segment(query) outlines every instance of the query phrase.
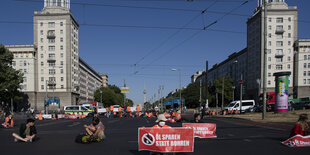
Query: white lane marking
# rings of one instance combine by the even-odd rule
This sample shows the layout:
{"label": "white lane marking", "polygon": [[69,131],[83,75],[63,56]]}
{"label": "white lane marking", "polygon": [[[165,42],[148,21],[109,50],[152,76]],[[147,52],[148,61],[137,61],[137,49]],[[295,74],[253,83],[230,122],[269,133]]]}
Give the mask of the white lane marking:
{"label": "white lane marking", "polygon": [[74,122],[73,124],[69,125],[68,126],[68,127],[72,127],[80,124],[79,122]]}

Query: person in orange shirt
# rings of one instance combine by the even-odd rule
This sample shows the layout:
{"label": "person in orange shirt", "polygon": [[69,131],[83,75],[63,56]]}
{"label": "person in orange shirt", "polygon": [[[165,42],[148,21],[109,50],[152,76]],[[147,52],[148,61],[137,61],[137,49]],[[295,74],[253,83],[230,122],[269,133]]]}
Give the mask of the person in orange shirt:
{"label": "person in orange shirt", "polygon": [[5,121],[2,125],[3,127],[8,128],[13,128],[14,124],[14,122],[13,118],[11,114],[9,114],[5,119]]}
{"label": "person in orange shirt", "polygon": [[155,124],[152,128],[172,128],[164,123],[167,121],[167,120],[164,114],[160,114],[155,122],[156,122],[156,126]]}
{"label": "person in orange shirt", "polygon": [[40,112],[40,114],[38,114],[38,118],[39,120],[43,120],[43,116]]}
{"label": "person in orange shirt", "polygon": [[177,122],[180,121],[181,121],[181,111],[178,111],[173,119]]}
{"label": "person in orange shirt", "polygon": [[138,104],[137,108],[136,108],[139,113],[140,111],[140,106]]}
{"label": "person in orange shirt", "polygon": [[118,109],[119,114],[122,110],[122,108],[120,106]]}

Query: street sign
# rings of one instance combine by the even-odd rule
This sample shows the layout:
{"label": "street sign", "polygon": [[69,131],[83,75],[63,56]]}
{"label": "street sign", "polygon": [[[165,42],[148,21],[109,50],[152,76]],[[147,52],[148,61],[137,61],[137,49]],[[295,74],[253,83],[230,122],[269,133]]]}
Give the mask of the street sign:
{"label": "street sign", "polygon": [[239,83],[240,85],[243,84],[243,80],[239,80]]}
{"label": "street sign", "polygon": [[121,93],[129,93],[129,88],[127,87],[121,87]]}

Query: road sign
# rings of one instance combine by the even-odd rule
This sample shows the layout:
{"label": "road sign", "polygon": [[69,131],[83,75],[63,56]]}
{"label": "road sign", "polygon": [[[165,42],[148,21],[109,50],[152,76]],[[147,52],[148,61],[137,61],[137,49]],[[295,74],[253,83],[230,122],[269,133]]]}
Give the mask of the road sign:
{"label": "road sign", "polygon": [[239,80],[239,83],[240,85],[243,84],[243,80]]}
{"label": "road sign", "polygon": [[127,87],[121,87],[121,93],[129,93],[129,88]]}

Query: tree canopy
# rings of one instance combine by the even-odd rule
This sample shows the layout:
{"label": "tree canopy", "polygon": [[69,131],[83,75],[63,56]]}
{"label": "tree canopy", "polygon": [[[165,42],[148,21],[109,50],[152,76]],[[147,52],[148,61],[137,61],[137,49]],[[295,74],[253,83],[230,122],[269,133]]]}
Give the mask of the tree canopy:
{"label": "tree canopy", "polygon": [[[114,85],[110,85],[107,87],[102,87],[96,90],[95,93],[95,101],[100,102],[101,102],[101,95],[102,95],[102,101],[105,107],[107,106],[114,105],[119,105],[124,106],[124,96],[121,92],[120,88]],[[129,99],[126,99],[125,106],[133,106],[133,101]],[[102,93],[102,94],[100,92],[101,89]]]}
{"label": "tree canopy", "polygon": [[7,49],[2,45],[0,43],[0,101],[6,102],[9,103],[10,98],[15,98],[15,96],[19,94],[18,89],[23,81],[23,74],[16,70],[12,67],[13,54]]}

